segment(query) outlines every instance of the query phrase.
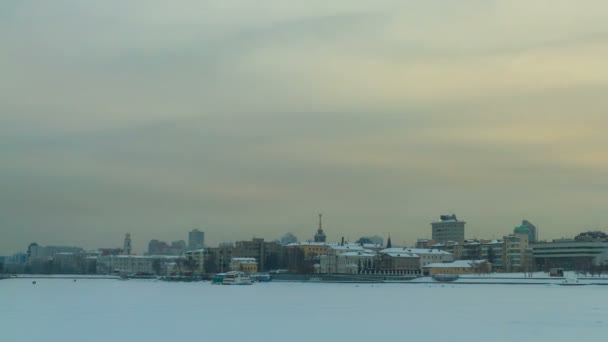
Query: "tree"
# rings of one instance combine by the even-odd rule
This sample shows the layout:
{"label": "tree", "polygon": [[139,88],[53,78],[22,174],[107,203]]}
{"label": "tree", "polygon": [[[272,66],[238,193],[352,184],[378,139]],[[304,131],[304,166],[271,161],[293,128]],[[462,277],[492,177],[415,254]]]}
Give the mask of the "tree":
{"label": "tree", "polygon": [[373,243],[371,239],[367,237],[360,237],[356,242],[356,243],[361,245],[366,244],[371,244]]}
{"label": "tree", "polygon": [[493,264],[495,260],[495,254],[492,247],[490,246],[487,251],[487,260],[488,262]]}
{"label": "tree", "polygon": [[284,246],[292,243],[296,243],[298,241],[296,236],[292,233],[288,232],[289,233],[286,233],[280,238],[279,243]]}
{"label": "tree", "polygon": [[152,262],[152,268],[156,275],[160,275],[162,268],[161,262],[160,259],[154,259]]}
{"label": "tree", "polygon": [[204,264],[204,268],[207,273],[217,273],[218,271],[216,256],[214,253],[209,253],[205,255]]}

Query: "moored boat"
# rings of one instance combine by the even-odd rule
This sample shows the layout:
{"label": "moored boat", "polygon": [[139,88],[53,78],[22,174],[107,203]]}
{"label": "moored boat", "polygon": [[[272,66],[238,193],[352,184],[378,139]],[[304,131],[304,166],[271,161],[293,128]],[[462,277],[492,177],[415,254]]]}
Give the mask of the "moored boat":
{"label": "moored boat", "polygon": [[243,272],[237,271],[231,271],[233,272],[228,272],[226,273],[222,282],[223,285],[252,285],[252,281],[250,277]]}

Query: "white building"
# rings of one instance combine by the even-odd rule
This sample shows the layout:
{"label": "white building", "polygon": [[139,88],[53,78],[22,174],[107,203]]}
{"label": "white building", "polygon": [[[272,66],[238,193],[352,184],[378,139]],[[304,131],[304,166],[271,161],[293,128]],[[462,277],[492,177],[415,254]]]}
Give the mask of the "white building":
{"label": "white building", "polygon": [[108,256],[101,256],[97,258],[97,274],[108,274],[112,273],[125,274],[141,273],[154,274],[160,271],[160,273],[164,273],[165,268],[164,264],[173,263],[181,257],[175,256],[147,256],[125,255],[112,255]]}
{"label": "white building", "polygon": [[454,255],[446,251],[435,249],[406,248],[388,248],[380,251],[380,253],[385,254],[393,255],[400,254],[408,254],[420,258],[420,268],[432,263],[452,262],[454,259]]}
{"label": "white building", "polygon": [[231,263],[230,266],[232,271],[242,271],[248,273],[256,273],[258,270],[258,263],[255,258],[247,257],[236,257],[231,259]]}
{"label": "white building", "polygon": [[343,273],[338,271],[338,260],[339,256],[345,253],[354,252],[361,252],[365,251],[364,247],[358,244],[328,244],[326,248],[326,252],[322,255],[319,256],[319,267],[316,272],[328,274],[337,273]]}
{"label": "white building", "polygon": [[337,258],[336,273],[341,274],[357,274],[364,268],[367,263],[373,262],[377,255],[375,252],[367,250],[360,251],[352,251],[343,253],[338,255]]}

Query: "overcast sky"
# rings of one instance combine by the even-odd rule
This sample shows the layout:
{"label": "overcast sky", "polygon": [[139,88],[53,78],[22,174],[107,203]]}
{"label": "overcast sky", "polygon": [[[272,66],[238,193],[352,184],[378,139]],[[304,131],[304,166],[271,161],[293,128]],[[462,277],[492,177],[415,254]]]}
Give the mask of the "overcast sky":
{"label": "overcast sky", "polygon": [[196,227],[206,232],[208,243],[257,237],[274,239],[288,231],[307,241],[315,232],[318,212],[323,212],[328,239],[337,241],[341,236],[353,240],[363,235],[391,235],[394,243],[414,243],[417,238],[430,237],[430,225],[440,214],[454,213],[467,222],[466,237],[500,238],[525,218],[538,225],[541,239],[572,236],[583,230],[608,228],[608,133],[608,6],[605,1],[536,0],[392,1],[189,0],[185,1],[67,0],[44,1],[6,0],[0,2],[0,254],[24,250],[31,241],[44,245],[80,245],[87,248],[120,246],[125,232],[132,233],[136,252],[143,252],[150,239],[174,240],[187,238],[187,231]]}

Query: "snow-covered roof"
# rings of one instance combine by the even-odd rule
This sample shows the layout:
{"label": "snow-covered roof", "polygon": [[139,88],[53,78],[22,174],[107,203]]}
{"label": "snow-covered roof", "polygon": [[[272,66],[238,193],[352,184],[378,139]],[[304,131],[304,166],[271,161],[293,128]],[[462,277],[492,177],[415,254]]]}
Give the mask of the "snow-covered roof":
{"label": "snow-covered roof", "polygon": [[452,255],[452,253],[451,253],[437,249],[412,248],[389,248],[379,251],[382,253],[388,254],[395,253],[408,253],[420,255],[427,255],[431,254],[436,255]]}
{"label": "snow-covered roof", "polygon": [[359,256],[366,257],[372,257],[376,255],[376,253],[372,251],[364,250],[360,251],[357,251],[347,252],[340,255],[340,256],[349,257],[355,257]]}
{"label": "snow-covered roof", "polygon": [[473,265],[484,263],[487,261],[485,260],[458,260],[453,262],[445,263],[432,263],[422,267],[425,268],[470,268],[475,266]]}
{"label": "snow-covered roof", "polygon": [[327,246],[331,245],[329,243],[321,242],[294,242],[296,243],[291,243],[287,245],[287,247],[294,246]]}
{"label": "snow-covered roof", "polygon": [[383,253],[390,256],[394,258],[419,258],[419,255],[413,253],[403,252],[391,252],[387,253]]}
{"label": "snow-covered roof", "polygon": [[184,252],[185,254],[188,253],[200,253],[205,251],[205,249],[203,248],[199,249],[193,250],[188,250]]}
{"label": "snow-covered roof", "polygon": [[255,258],[239,257],[235,257],[237,258],[232,258],[232,262],[247,263],[257,263],[256,259]]}
{"label": "snow-covered roof", "polygon": [[343,245],[328,245],[329,248],[334,250],[341,251],[360,251],[364,250],[364,247],[358,244],[345,244]]}

